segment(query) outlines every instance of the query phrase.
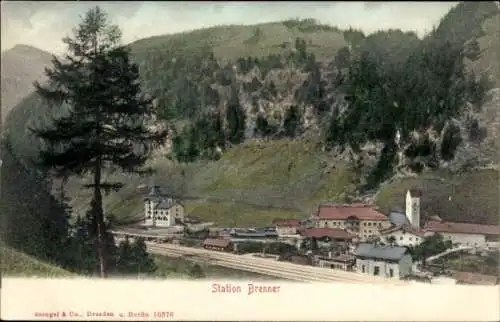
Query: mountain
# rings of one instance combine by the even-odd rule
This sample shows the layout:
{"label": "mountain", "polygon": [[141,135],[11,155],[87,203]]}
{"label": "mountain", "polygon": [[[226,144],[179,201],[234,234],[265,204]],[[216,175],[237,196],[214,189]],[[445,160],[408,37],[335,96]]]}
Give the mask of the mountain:
{"label": "mountain", "polygon": [[[308,216],[317,204],[324,201],[348,202],[358,197],[360,174],[348,155],[326,149],[324,131],[332,114],[346,109],[341,83],[347,75],[349,56],[368,50],[380,62],[376,68],[388,73],[395,70],[426,43],[442,45],[446,39],[475,48],[476,43],[481,53],[478,59],[465,61],[469,70],[495,77],[498,53],[495,43],[499,13],[493,2],[465,2],[452,9],[432,35],[420,40],[415,34],[396,30],[381,31],[370,35],[352,29],[343,31],[331,26],[324,26],[311,19],[287,21],[249,26],[222,26],[185,33],[142,39],[130,45],[134,59],[139,66],[145,89],[154,96],[163,117],[172,129],[172,145],[159,152],[151,162],[158,172],[149,178],[112,174],[118,179],[126,181],[126,188],[105,198],[106,213],[125,221],[139,216],[144,208],[138,187],[144,184],[161,183],[170,193],[185,199],[188,213],[221,225],[267,225],[275,217]],[[404,191],[411,186],[426,190],[422,212],[424,217],[436,214],[445,219],[496,224],[499,210],[497,161],[498,89],[493,89],[477,109],[467,109],[467,120],[460,114],[458,122],[464,135],[455,158],[440,169],[410,175],[396,174],[374,191],[363,191],[385,210],[404,205]],[[23,99],[7,118],[4,136],[9,139],[12,164],[32,169],[30,159],[36,156],[38,143],[26,130],[27,125],[43,124],[51,113],[34,94]],[[247,115],[243,137],[235,138],[231,144],[218,143],[214,126],[219,121],[227,127],[228,120],[224,116],[228,107],[236,105]],[[81,213],[88,207],[89,195],[80,189],[84,179],[74,178],[65,185],[74,213]],[[365,162],[372,162],[380,149],[364,153]],[[11,204],[10,211],[15,209],[15,193],[10,193],[11,199],[1,201]],[[2,181],[2,189],[9,190],[14,178],[9,183]],[[19,182],[16,191],[22,191],[22,184],[29,184],[29,175],[25,182]],[[194,154],[185,153],[187,145],[195,150]],[[347,131],[355,133],[357,124]]]}
{"label": "mountain", "polygon": [[44,75],[44,68],[50,64],[52,59],[52,54],[34,47],[26,45],[17,45],[1,54],[2,67],[1,78],[2,111],[2,123],[11,110],[25,97],[33,91],[33,82],[36,80],[42,80]]}

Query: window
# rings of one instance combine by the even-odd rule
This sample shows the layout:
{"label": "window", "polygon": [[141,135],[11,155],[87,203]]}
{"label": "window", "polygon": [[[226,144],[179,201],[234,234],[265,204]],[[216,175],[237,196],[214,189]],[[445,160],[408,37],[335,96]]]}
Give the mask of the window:
{"label": "window", "polygon": [[378,226],[381,227],[382,227],[382,223],[379,223]]}
{"label": "window", "polygon": [[365,265],[362,265],[362,273],[365,273]]}
{"label": "window", "polygon": [[363,226],[366,226],[368,224],[365,222],[364,221]]}
{"label": "window", "polygon": [[367,225],[370,226],[371,226],[371,222],[368,222]]}
{"label": "window", "polygon": [[403,240],[403,236],[402,237],[401,235],[400,240]]}
{"label": "window", "polygon": [[409,237],[409,240],[412,241],[412,237]]}
{"label": "window", "polygon": [[394,276],[394,272],[392,268],[389,270],[389,276],[392,277]]}
{"label": "window", "polygon": [[380,268],[379,266],[375,266],[374,269],[374,275],[377,276],[380,274]]}

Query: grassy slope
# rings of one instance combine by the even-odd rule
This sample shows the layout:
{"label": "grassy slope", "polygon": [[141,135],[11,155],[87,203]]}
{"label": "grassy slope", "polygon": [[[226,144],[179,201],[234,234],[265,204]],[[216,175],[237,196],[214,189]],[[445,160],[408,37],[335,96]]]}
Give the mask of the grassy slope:
{"label": "grassy slope", "polygon": [[[155,261],[158,268],[154,276],[172,278],[183,278],[181,279],[189,278],[189,270],[195,264],[184,258],[173,258],[162,256],[155,256]],[[205,279],[209,279],[213,280],[222,279],[226,280],[228,279],[237,280],[241,279],[250,280],[270,280],[268,279],[276,280],[276,278],[249,272],[232,269],[220,266],[212,265],[204,263],[199,263],[205,275]]]}
{"label": "grassy slope", "polygon": [[[228,151],[220,161],[200,164],[181,165],[162,159],[156,161],[153,166],[158,170],[152,178],[127,177],[127,186],[119,192],[105,197],[106,212],[115,214],[119,219],[127,220],[142,214],[143,205],[142,195],[135,189],[138,185],[156,183],[166,187],[168,191],[185,199],[186,207],[188,213],[221,225],[268,225],[274,218],[299,217],[309,214],[318,201],[329,200],[342,201],[346,190],[353,189],[350,171],[344,166],[338,163],[334,165],[326,154],[316,150],[313,140],[294,141],[283,140],[265,143],[249,141]],[[73,199],[72,204],[76,212],[86,209],[89,194],[79,191],[81,182],[73,179],[68,186],[70,194],[78,197]]]}
{"label": "grassy slope", "polygon": [[130,44],[134,55],[140,57],[150,52],[165,50],[172,50],[176,47],[184,49],[188,51],[208,45],[213,49],[216,56],[225,61],[233,61],[238,58],[247,56],[260,57],[279,53],[284,45],[293,47],[296,37],[304,39],[309,45],[309,49],[320,58],[328,57],[345,45],[342,32],[337,30],[316,30],[312,32],[304,32],[295,27],[290,28],[279,22],[274,22],[249,26],[238,25],[220,26],[164,36],[158,36],[140,40]]}
{"label": "grassy slope", "polygon": [[399,179],[381,188],[376,200],[377,204],[386,211],[393,207],[397,206],[404,209],[404,194],[408,188],[419,188],[423,190],[424,194],[422,198],[422,217],[437,215],[446,220],[457,220],[467,222],[476,222],[494,224],[499,224],[498,215],[500,211],[499,202],[499,174],[498,170],[487,169],[458,175],[452,175],[445,172],[428,174],[414,178]]}
{"label": "grassy slope", "polygon": [[75,275],[61,268],[42,262],[35,258],[22,253],[0,243],[0,254],[2,259],[0,263],[1,273],[7,276],[17,276],[30,277],[34,276],[39,277],[69,277]]}

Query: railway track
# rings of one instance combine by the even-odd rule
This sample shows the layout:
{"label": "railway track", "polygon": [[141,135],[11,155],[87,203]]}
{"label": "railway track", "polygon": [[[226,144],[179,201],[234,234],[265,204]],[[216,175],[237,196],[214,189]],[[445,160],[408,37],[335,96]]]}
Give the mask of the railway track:
{"label": "railway track", "polygon": [[340,271],[310,266],[306,266],[260,258],[245,257],[232,254],[167,244],[161,244],[147,243],[148,249],[151,253],[168,256],[179,257],[184,257],[189,256],[189,260],[206,263],[246,271],[302,282],[337,282],[360,283],[395,284],[405,284],[401,281],[384,279],[384,278],[361,275],[356,273]]}
{"label": "railway track", "polygon": [[[236,262],[229,260],[220,259],[216,259],[210,258],[208,261],[203,258],[196,256],[189,259],[196,262],[201,262],[208,263],[229,268],[236,269],[244,271],[282,278],[294,281],[307,282],[324,282],[324,280],[319,277],[306,277],[300,276],[296,273],[289,272],[281,270],[272,269],[263,265],[249,265]],[[151,252],[159,254],[168,256],[177,255],[177,257],[183,257],[184,254],[180,252],[170,251],[153,247],[150,248]]]}

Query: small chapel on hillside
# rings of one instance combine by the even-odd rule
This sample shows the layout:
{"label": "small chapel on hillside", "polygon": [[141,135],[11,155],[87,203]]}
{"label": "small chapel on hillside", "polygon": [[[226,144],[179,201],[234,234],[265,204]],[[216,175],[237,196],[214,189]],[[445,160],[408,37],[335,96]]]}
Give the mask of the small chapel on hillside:
{"label": "small chapel on hillside", "polygon": [[166,195],[158,185],[153,185],[149,193],[144,198],[145,214],[144,219],[144,223],[146,226],[159,227],[171,227],[184,222],[184,205],[170,196]]}

